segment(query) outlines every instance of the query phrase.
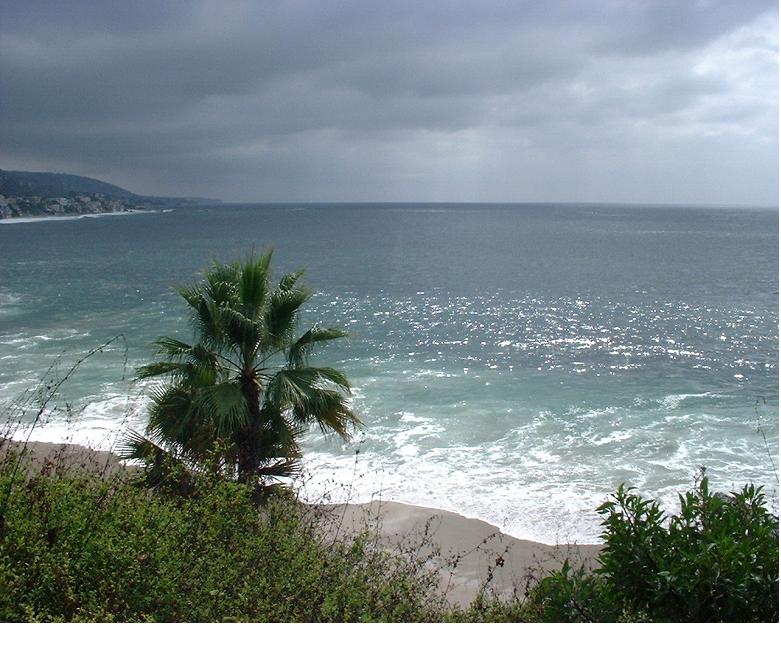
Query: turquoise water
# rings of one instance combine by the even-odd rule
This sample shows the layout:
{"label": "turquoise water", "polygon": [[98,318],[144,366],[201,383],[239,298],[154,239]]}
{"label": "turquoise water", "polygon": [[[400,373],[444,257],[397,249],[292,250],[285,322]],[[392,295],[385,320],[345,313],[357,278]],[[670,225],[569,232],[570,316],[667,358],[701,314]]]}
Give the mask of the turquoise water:
{"label": "turquoise water", "polygon": [[349,329],[350,341],[326,347],[320,360],[344,370],[356,386],[354,405],[366,425],[349,445],[313,437],[307,442],[308,496],[365,499],[375,496],[449,509],[493,522],[514,535],[544,541],[590,541],[599,535],[594,508],[622,480],[675,505],[677,491],[691,484],[699,466],[705,466],[713,482],[724,489],[755,480],[777,497],[778,409],[778,215],[776,210],[553,205],[316,205],[308,206],[231,206],[123,216],[0,224],[0,407],[38,383],[54,361],[60,377],[82,354],[121,333],[124,338],[87,360],[65,386],[34,438],[80,441],[108,449],[125,428],[144,426],[144,391],[132,382],[132,369],[150,358],[153,339],[164,334],[188,335],[183,308],[170,286],[196,279],[205,264],[273,246],[277,272],[306,267],[309,284],[318,290],[305,318]]}

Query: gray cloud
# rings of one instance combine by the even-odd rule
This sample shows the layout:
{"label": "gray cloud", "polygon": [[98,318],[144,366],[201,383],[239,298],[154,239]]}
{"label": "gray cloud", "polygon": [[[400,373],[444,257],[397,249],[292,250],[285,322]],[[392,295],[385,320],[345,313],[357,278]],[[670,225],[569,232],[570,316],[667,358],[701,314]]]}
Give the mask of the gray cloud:
{"label": "gray cloud", "polygon": [[197,194],[235,200],[568,200],[778,203],[777,10],[775,2],[755,0],[683,2],[679,0],[576,2],[343,2],[336,6],[321,2],[10,2],[0,0],[0,167],[67,170],[106,179],[142,193]]}

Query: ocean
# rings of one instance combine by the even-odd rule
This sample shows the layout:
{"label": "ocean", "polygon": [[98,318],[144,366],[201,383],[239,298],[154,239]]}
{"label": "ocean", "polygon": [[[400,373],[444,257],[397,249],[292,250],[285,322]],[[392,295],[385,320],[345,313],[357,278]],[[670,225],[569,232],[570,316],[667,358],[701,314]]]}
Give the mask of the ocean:
{"label": "ocean", "polygon": [[[678,492],[692,484],[702,466],[715,488],[730,490],[750,481],[763,485],[778,509],[778,210],[760,209],[595,205],[350,204],[346,205],[245,205],[179,209],[164,213],[0,223],[0,421],[6,421],[15,399],[42,383],[60,378],[91,349],[120,336],[101,351],[87,358],[67,380],[32,435],[33,439],[80,442],[109,450],[127,429],[144,427],[146,390],[132,380],[134,368],[152,359],[152,340],[163,335],[190,336],[182,301],[171,287],[197,280],[204,266],[273,248],[276,274],[302,268],[315,294],[305,312],[302,330],[315,323],[348,329],[351,338],[324,347],[316,361],[344,370],[354,385],[354,406],[365,425],[349,444],[312,435],[305,441],[306,498],[362,501],[378,498],[443,508],[493,523],[514,536],[551,543],[598,541],[600,519],[593,510],[622,482],[675,508]],[[30,416],[15,435],[27,436]]]}

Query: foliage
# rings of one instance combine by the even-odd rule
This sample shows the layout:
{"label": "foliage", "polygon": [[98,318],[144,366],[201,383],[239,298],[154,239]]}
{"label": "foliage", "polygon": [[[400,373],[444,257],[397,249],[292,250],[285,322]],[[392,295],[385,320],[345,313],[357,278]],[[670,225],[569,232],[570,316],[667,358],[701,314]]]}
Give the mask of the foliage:
{"label": "foliage", "polygon": [[[315,326],[296,337],[299,312],[312,293],[300,285],[301,271],[285,275],[274,285],[271,281],[271,252],[239,263],[217,264],[207,271],[202,282],[177,290],[186,301],[195,337],[193,344],[167,337],[157,340],[157,351],[161,359],[138,370],[139,377],[161,379],[165,382],[154,389],[147,435],[131,434],[125,455],[146,462],[151,484],[170,483],[171,469],[178,463],[193,471],[210,472],[254,484],[291,476],[296,472],[300,458],[299,438],[311,424],[317,424],[323,432],[334,432],[345,440],[359,422],[346,399],[351,387],[345,375],[329,367],[310,366],[309,355],[321,344],[346,336],[342,330]],[[175,480],[177,489],[184,487],[179,471]]]}
{"label": "foliage", "polygon": [[679,496],[681,513],[667,518],[657,501],[642,498],[624,485],[597,510],[603,517],[604,548],[600,554],[600,567],[592,574],[568,566],[544,579],[535,590],[530,605],[539,620],[564,621],[618,621],[635,620],[703,622],[721,621],[742,622],[774,622],[778,620],[778,519],[767,511],[765,497],[760,488],[749,485],[729,495],[710,492],[707,478],[703,477],[694,489]]}
{"label": "foliage", "polygon": [[415,552],[394,554],[382,551],[370,526],[356,536],[338,541],[319,509],[301,505],[289,491],[273,492],[259,509],[250,486],[207,474],[191,476],[187,495],[138,487],[125,471],[114,477],[55,469],[16,469],[16,458],[0,466],[0,491],[5,491],[11,478],[17,481],[0,520],[0,621],[119,621],[208,622],[223,621],[326,622],[364,621],[575,622],[602,621],[775,621],[778,617],[778,522],[766,511],[763,494],[750,485],[729,497],[709,492],[707,481],[681,496],[682,513],[665,519],[658,504],[622,487],[602,508],[605,544],[596,573],[568,565],[506,599],[482,594],[466,609],[448,606],[433,559]]}
{"label": "foliage", "polygon": [[[270,621],[421,621],[437,619],[443,601],[433,593],[437,578],[422,567],[378,551],[367,532],[346,543],[325,542],[321,532],[323,523],[285,492],[272,495],[261,511],[252,503],[250,487],[216,478],[196,477],[191,497],[152,493],[121,480],[107,480],[88,475],[25,475],[9,501],[0,537],[0,621],[155,621],[159,622]],[[12,476],[8,468],[0,470],[0,487]]]}

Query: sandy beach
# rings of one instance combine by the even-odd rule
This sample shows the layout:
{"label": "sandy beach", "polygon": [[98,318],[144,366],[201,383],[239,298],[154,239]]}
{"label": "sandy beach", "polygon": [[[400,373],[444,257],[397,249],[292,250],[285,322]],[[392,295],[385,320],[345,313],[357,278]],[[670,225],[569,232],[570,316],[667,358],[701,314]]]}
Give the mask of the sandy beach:
{"label": "sandy beach", "polygon": [[589,567],[595,567],[600,545],[548,545],[529,540],[518,539],[501,532],[499,528],[478,519],[470,518],[449,511],[389,501],[375,501],[368,503],[330,505],[326,507],[341,524],[341,533],[347,536],[366,529],[374,531],[381,546],[392,552],[411,553],[423,558],[431,558],[429,564],[439,570],[442,584],[451,603],[466,606],[485,588],[486,594],[509,597],[515,592],[522,594],[530,579],[560,568],[566,558],[575,566],[585,563]]}
{"label": "sandy beach", "polygon": [[[515,590],[522,594],[531,577],[539,577],[562,566],[565,558],[575,565],[586,563],[590,568],[595,566],[600,545],[548,545],[503,534],[500,529],[483,521],[444,510],[390,501],[374,501],[365,503],[331,504],[313,507],[327,516],[326,536],[345,539],[368,529],[379,545],[386,550],[429,559],[429,565],[439,571],[442,585],[451,603],[466,606],[484,589],[487,594],[509,597]],[[114,453],[89,449],[80,445],[31,442],[26,446],[34,469],[86,471],[112,477],[132,472],[136,468],[123,464]],[[0,446],[0,460],[6,455],[7,446]]]}
{"label": "sandy beach", "polygon": [[[37,471],[45,469],[50,473],[65,472],[74,470],[97,474],[107,477],[119,476],[137,471],[136,467],[130,466],[120,460],[117,455],[109,451],[91,449],[80,445],[64,443],[52,443],[31,441],[26,443],[25,454],[31,461],[30,470]],[[17,442],[4,442],[0,439],[0,461],[6,457],[9,445],[18,451],[22,445]]]}

